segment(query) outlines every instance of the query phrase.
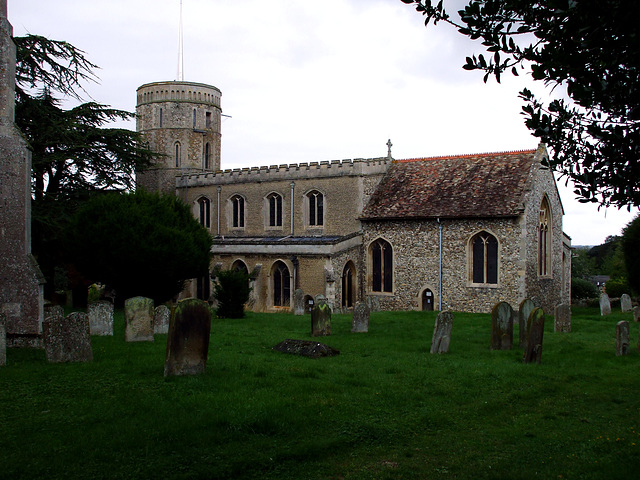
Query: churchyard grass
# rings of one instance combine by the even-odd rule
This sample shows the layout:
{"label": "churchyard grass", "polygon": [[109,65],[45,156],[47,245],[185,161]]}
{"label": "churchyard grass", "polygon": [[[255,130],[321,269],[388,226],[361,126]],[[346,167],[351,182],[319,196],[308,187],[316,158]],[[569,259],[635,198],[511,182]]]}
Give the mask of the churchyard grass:
{"label": "churchyard grass", "polygon": [[[338,357],[311,359],[274,352],[270,348],[286,338],[310,339],[310,318],[283,314],[249,314],[244,320],[213,320],[208,366],[204,376],[163,378],[166,335],[156,335],[154,343],[125,343],[123,312],[116,312],[114,337],[92,337],[94,362],[83,364],[47,364],[43,351],[10,349],[6,367],[0,367],[0,478],[183,479],[289,479],[573,479],[636,478],[640,467],[640,353],[636,349],[638,326],[629,313],[601,317],[598,309],[574,309],[572,333],[553,333],[553,319],[547,316],[541,364],[522,364],[522,350],[491,351],[490,315],[455,314],[449,354],[429,354],[435,314],[419,312],[373,312],[368,333],[351,334],[351,316],[333,315],[332,336],[316,339],[342,351]],[[631,321],[631,355],[615,357],[615,325],[620,320]],[[518,338],[517,321],[513,338]]]}

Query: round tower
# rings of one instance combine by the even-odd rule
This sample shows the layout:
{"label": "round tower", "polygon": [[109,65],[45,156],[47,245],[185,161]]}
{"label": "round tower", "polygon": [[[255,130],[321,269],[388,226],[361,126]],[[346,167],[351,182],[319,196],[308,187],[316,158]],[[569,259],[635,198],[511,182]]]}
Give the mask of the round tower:
{"label": "round tower", "polygon": [[159,154],[150,168],[137,173],[137,185],[149,191],[158,191],[175,194],[175,176],[181,174],[220,170],[221,130],[221,110],[220,103],[221,91],[214,86],[198,83],[178,81],[148,83],[137,88],[136,127],[151,150]]}

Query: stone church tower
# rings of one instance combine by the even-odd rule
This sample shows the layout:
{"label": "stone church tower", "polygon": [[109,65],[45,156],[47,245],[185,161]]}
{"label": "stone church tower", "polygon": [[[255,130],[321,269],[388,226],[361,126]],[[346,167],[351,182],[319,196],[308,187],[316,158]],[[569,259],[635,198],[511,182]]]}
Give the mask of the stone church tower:
{"label": "stone church tower", "polygon": [[220,90],[214,86],[198,83],[179,81],[171,82],[156,82],[143,85],[137,89],[137,131],[141,133],[151,150],[159,154],[154,165],[145,171],[137,172],[137,185],[147,190],[175,194],[176,175],[220,170],[221,132],[221,123]]}

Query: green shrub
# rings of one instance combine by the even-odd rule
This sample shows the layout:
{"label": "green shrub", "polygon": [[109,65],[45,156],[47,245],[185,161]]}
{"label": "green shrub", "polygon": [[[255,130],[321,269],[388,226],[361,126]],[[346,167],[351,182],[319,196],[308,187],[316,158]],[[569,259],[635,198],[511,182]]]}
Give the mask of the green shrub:
{"label": "green shrub", "polygon": [[244,311],[244,304],[248,301],[250,292],[249,281],[249,276],[245,271],[231,269],[229,270],[221,270],[217,269],[213,274],[216,278],[213,295],[218,302],[217,318],[242,318],[245,316]]}
{"label": "green shrub", "polygon": [[588,280],[580,278],[573,278],[571,284],[571,294],[572,298],[577,299],[583,299],[594,298],[598,297],[598,293],[597,289],[593,283]]}
{"label": "green shrub", "polygon": [[609,297],[614,298],[618,298],[622,296],[622,294],[631,292],[629,286],[626,280],[620,279],[610,279],[605,284],[605,290]]}

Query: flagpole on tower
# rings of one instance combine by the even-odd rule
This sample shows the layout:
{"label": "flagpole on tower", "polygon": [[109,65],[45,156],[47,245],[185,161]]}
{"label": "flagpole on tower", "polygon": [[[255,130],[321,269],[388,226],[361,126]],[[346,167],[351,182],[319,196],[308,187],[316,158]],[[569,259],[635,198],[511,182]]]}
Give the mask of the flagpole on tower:
{"label": "flagpole on tower", "polygon": [[178,68],[177,81],[184,81],[184,71],[183,48],[183,29],[182,6],[182,0],[180,0],[180,19],[179,28],[178,63]]}

